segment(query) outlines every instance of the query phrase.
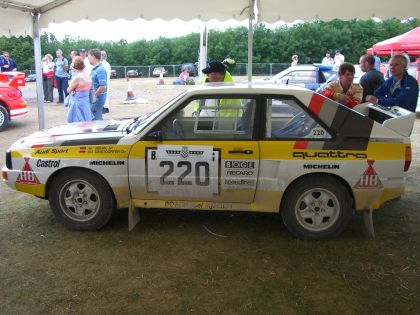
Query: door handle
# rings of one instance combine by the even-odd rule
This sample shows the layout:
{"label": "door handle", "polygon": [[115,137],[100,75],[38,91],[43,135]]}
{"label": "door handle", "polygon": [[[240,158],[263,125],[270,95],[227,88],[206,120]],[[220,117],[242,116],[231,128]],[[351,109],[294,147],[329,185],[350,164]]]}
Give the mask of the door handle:
{"label": "door handle", "polygon": [[253,151],[251,150],[230,150],[232,151],[228,151],[228,153],[233,154],[253,154]]}

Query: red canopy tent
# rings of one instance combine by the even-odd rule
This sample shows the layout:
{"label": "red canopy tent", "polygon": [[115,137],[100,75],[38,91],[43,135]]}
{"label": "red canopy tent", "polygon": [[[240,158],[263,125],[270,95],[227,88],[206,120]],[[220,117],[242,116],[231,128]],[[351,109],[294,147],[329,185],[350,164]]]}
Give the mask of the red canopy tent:
{"label": "red canopy tent", "polygon": [[417,27],[412,30],[401,35],[385,40],[374,45],[370,48],[366,50],[366,53],[371,53],[375,52],[379,55],[389,55],[397,53],[401,53],[406,51],[408,55],[415,56],[420,55],[420,27]]}

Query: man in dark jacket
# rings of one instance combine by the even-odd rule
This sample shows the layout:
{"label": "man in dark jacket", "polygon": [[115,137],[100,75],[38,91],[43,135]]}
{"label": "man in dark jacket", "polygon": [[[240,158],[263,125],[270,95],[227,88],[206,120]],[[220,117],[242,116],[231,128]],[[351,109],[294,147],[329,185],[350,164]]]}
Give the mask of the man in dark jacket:
{"label": "man in dark jacket", "polygon": [[359,83],[363,88],[363,94],[361,103],[364,103],[367,95],[372,95],[377,88],[382,85],[384,81],[384,77],[382,73],[375,68],[375,59],[373,55],[368,54],[361,56],[359,63],[360,68],[365,74],[361,78]]}
{"label": "man in dark jacket", "polygon": [[386,107],[398,106],[406,109],[415,112],[416,108],[419,90],[419,86],[416,79],[407,73],[407,60],[405,56],[401,54],[396,54],[391,59],[389,66],[390,72],[392,76],[387,80],[378,88],[375,90],[373,95],[366,95],[366,101]]}

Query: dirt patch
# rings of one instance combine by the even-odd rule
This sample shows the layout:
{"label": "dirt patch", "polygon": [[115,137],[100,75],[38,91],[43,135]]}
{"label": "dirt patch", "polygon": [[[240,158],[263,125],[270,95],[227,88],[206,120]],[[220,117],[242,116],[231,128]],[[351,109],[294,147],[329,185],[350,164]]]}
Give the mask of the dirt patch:
{"label": "dirt patch", "polygon": [[[420,122],[416,121],[412,138],[413,148],[413,161],[407,181],[407,192],[401,199],[387,204],[374,214],[377,238],[371,241],[363,235],[362,216],[355,216],[346,230],[339,238],[325,242],[304,242],[291,238],[286,232],[278,216],[264,214],[142,210],[140,223],[133,232],[127,233],[127,211],[119,211],[103,230],[93,233],[80,233],[67,230],[55,220],[46,201],[8,189],[5,185],[0,185],[0,303],[3,314],[87,314],[91,313],[196,314],[419,314],[420,276],[419,259],[420,225],[418,184],[420,180]],[[136,96],[150,100],[148,104],[123,105],[122,101],[126,95],[126,83],[122,80],[112,80],[111,112],[105,118],[117,118],[143,114],[163,104],[181,91],[183,87],[156,88],[157,79],[139,79],[132,81]],[[35,99],[29,97],[30,115],[11,124],[9,129],[1,133],[0,155],[3,164],[5,150],[17,139],[38,130]],[[65,122],[66,108],[53,103],[45,106],[47,127]],[[218,238],[207,230],[223,236]]]}

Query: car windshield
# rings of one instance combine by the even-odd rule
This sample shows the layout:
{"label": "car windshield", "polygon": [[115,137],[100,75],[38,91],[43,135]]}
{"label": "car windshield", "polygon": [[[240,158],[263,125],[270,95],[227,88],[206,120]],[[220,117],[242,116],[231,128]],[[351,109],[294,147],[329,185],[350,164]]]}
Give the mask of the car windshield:
{"label": "car windshield", "polygon": [[176,102],[186,94],[186,90],[171,100],[167,103],[159,108],[155,111],[145,114],[147,115],[140,116],[136,118],[131,122],[128,124],[126,130],[127,134],[129,134],[133,131],[136,135],[137,134],[150,122],[160,116],[171,107]]}

